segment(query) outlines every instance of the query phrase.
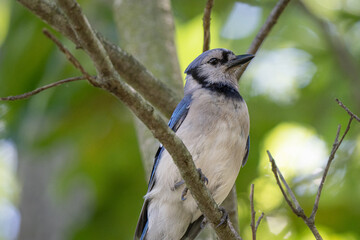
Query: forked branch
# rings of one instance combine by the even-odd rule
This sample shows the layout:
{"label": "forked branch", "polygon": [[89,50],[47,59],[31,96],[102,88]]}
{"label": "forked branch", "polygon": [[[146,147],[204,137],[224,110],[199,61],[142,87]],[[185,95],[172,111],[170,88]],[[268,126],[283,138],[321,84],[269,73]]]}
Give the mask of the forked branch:
{"label": "forked branch", "polygon": [[95,86],[98,87],[98,86],[95,81],[95,77],[91,76],[90,74],[86,72],[84,68],[71,52],[61,43],[59,39],[58,39],[46,29],[43,29],[43,31],[44,35],[54,42],[61,52],[64,53],[64,54],[71,64],[83,74],[87,80]]}
{"label": "forked branch", "polygon": [[259,225],[264,216],[264,212],[262,212],[262,213],[257,220],[255,224],[256,213],[254,207],[254,184],[251,184],[250,199],[251,217],[251,224],[250,224],[252,232],[252,240],[256,240],[256,233]]}
{"label": "forked branch", "polygon": [[[297,200],[295,195],[287,183],[285,179],[282,175],[273,158],[269,151],[267,151],[268,156],[272,166],[272,170],[277,183],[283,195],[285,200],[291,209],[297,216],[302,218],[305,223],[310,229],[317,240],[323,240],[317,229],[315,225],[315,219],[318,208],[321,195],[322,191],[330,166],[334,159],[336,153],[348,132],[349,132],[351,124],[353,119],[356,119],[359,123],[360,121],[359,117],[350,111],[340,100],[336,99],[336,100],[341,107],[346,110],[350,117],[349,121],[345,130],[339,141],[341,127],[339,124],[336,135],[331,152],[328,159],[317,193],[315,201],[311,215],[308,218]],[[286,191],[290,194],[291,201],[287,194]],[[286,192],[283,186],[285,186]]]}
{"label": "forked branch", "polygon": [[73,77],[61,80],[41,87],[29,92],[23,94],[12,96],[4,97],[0,98],[0,101],[12,101],[24,99],[30,97],[48,89],[67,83],[75,81],[84,80],[88,80],[93,86],[98,87],[98,85],[95,80],[97,78],[93,76],[92,77],[89,73],[88,74],[80,63],[66,47],[52,34],[46,29],[43,29],[43,31],[44,35],[54,42],[61,52],[65,53],[64,54],[71,64],[83,74],[83,76],[77,77]]}
{"label": "forked branch", "polygon": [[0,100],[1,101],[12,101],[29,98],[30,97],[39,93],[50,88],[55,87],[62,84],[71,82],[76,81],[88,79],[84,76],[79,76],[81,77],[74,77],[61,80],[44,86],[36,89],[32,91],[19,95],[5,97],[1,97]]}

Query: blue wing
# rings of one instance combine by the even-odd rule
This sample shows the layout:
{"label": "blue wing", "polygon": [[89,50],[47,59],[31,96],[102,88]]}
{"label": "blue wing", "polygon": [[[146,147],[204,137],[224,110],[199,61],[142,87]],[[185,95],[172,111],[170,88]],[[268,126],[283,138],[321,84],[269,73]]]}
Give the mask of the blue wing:
{"label": "blue wing", "polygon": [[[177,131],[186,117],[191,103],[191,95],[186,95],[180,102],[177,106],[172,115],[168,124],[169,127],[175,132]],[[142,208],[141,212],[136,229],[135,235],[134,239],[144,239],[147,231],[148,226],[147,215],[147,211],[149,200],[145,200],[144,204]],[[162,152],[164,151],[164,148],[161,144],[155,156],[154,163],[149,182],[148,187],[148,193],[152,189],[155,184],[155,173],[158,165],[160,161]]]}
{"label": "blue wing", "polygon": [[[188,112],[191,101],[191,95],[186,95],[180,102],[177,106],[172,115],[169,121],[168,126],[175,132],[177,131],[186,117]],[[161,144],[155,156],[154,163],[150,178],[148,188],[149,192],[152,188],[155,182],[155,178],[154,176],[164,148]]]}
{"label": "blue wing", "polygon": [[250,136],[248,136],[246,147],[246,152],[244,158],[243,157],[242,167],[244,167],[247,161],[249,155],[250,145]]}

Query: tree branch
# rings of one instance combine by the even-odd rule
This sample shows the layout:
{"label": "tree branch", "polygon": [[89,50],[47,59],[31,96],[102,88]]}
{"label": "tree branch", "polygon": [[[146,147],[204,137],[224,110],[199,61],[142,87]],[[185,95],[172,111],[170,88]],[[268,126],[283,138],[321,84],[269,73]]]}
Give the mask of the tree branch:
{"label": "tree branch", "polygon": [[85,76],[82,76],[78,77],[74,77],[61,80],[44,86],[36,89],[30,92],[29,92],[19,95],[5,97],[1,97],[0,100],[1,101],[12,101],[16,100],[25,99],[32,96],[37,94],[43,91],[48,89],[65,83],[82,80],[86,80],[87,79]]}
{"label": "tree branch", "polygon": [[43,29],[43,31],[44,35],[54,42],[60,50],[60,51],[64,53],[66,57],[74,67],[80,71],[86,79],[96,87],[98,87],[96,84],[95,79],[94,77],[87,73],[83,67],[80,63],[66,47],[52,34],[46,29]]}
{"label": "tree branch", "polygon": [[252,240],[256,240],[256,233],[259,225],[261,221],[264,216],[264,215],[263,211],[262,213],[259,217],[255,225],[255,221],[256,213],[254,209],[254,184],[251,184],[250,199],[251,217],[251,224],[250,224],[252,232]]}
{"label": "tree branch", "polygon": [[317,193],[315,201],[312,212],[310,218],[314,222],[315,218],[317,212],[320,199],[324,183],[328,173],[330,166],[332,162],[335,157],[336,152],[340,146],[343,141],[343,140],[350,129],[351,124],[353,119],[356,119],[359,123],[360,121],[360,120],[358,116],[357,116],[353,113],[338,99],[336,99],[336,101],[350,116],[350,118],[346,128],[339,142],[339,138],[341,127],[339,124],[338,128],[337,133],[334,141],[330,156],[329,155],[328,161],[323,174]]}
{"label": "tree branch", "polygon": [[[325,167],[323,175],[320,183],[318,189],[315,201],[312,212],[310,218],[314,220],[317,212],[320,199],[324,183],[331,164],[336,152],[339,145],[339,144],[338,140],[341,128],[341,125],[338,126],[338,127],[336,136],[334,142],[331,152],[331,153],[328,159],[326,167]],[[350,118],[350,122],[352,119],[353,118]]]}
{"label": "tree branch", "polygon": [[[277,184],[279,187],[283,195],[285,200],[289,206],[296,216],[302,218],[305,223],[309,228],[310,229],[317,240],[322,240],[322,238],[319,233],[314,223],[314,221],[310,221],[310,219],[305,215],[304,211],[299,204],[298,208],[296,208],[288,197],[284,189],[283,188],[279,178],[278,173],[280,173],[280,171],[277,166],[274,159],[273,158],[269,151],[267,151],[268,156],[270,161],[272,165],[272,170],[274,174]],[[288,184],[285,184],[287,190],[292,192]],[[284,178],[284,182],[286,182]]]}
{"label": "tree branch", "polygon": [[[80,6],[74,0],[59,0],[58,3],[67,17],[73,29],[76,34],[81,47],[85,50],[93,61],[99,76],[97,80],[100,86],[106,90],[112,93],[125,103],[147,126],[151,130],[155,137],[159,139],[172,157],[174,162],[179,169],[181,175],[185,181],[200,209],[213,226],[217,226],[221,222],[222,214],[212,197],[209,191],[201,181],[195,167],[195,165],[189,152],[183,143],[167,125],[148,103],[144,99],[125,84],[121,82],[120,77],[114,69],[105,49],[92,29],[87,19],[82,13]],[[228,220],[227,224],[223,224],[215,229],[218,236],[222,239],[239,239],[238,234],[231,228],[231,224]]]}
{"label": "tree branch", "polygon": [[256,223],[255,229],[255,233],[256,232],[259,226],[261,221],[265,215],[263,211],[262,213],[258,219]]}
{"label": "tree branch", "polygon": [[[116,70],[122,78],[125,81],[141,94],[154,106],[162,112],[166,117],[170,117],[177,104],[181,99],[179,96],[162,82],[154,77],[143,65],[132,56],[104,38],[101,34],[97,33],[98,37],[103,44]],[[46,0],[19,0],[17,1],[27,8],[36,15],[55,29],[71,40],[75,45],[80,46],[79,42],[75,33],[71,27],[63,12],[58,8],[54,2]]]}
{"label": "tree branch", "polygon": [[256,211],[255,213],[254,206],[254,202],[253,204],[254,198],[254,184],[251,184],[250,199],[251,218],[251,224],[250,224],[252,232],[252,239],[255,240],[256,240],[256,232],[255,227],[256,229],[255,223]]}
{"label": "tree branch", "polygon": [[[321,195],[324,184],[331,164],[334,158],[336,153],[344,139],[350,129],[351,124],[353,119],[356,119],[359,123],[360,121],[359,117],[350,111],[340,100],[336,99],[337,103],[350,115],[350,118],[346,128],[341,138],[339,139],[341,127],[339,124],[336,135],[331,152],[328,159],[327,164],[324,170],[321,181],[319,185],[312,212],[310,216],[311,217],[307,217],[304,212],[291,189],[282,175],[269,151],[267,151],[268,156],[270,161],[272,165],[272,170],[274,174],[277,183],[287,203],[295,214],[299,217],[301,217],[312,232],[316,239],[321,240],[322,238],[317,229],[315,225],[315,219],[318,208]],[[288,197],[280,182],[278,174],[280,175],[281,180],[285,186],[291,197],[292,202]],[[293,202],[296,206],[294,208]]]}
{"label": "tree branch", "polygon": [[203,48],[203,52],[204,52],[210,49],[210,28],[211,14],[211,10],[213,6],[213,0],[207,0],[206,6],[204,10],[203,21],[204,37]]}
{"label": "tree branch", "polygon": [[[278,172],[278,174],[282,183],[283,183],[287,190],[287,191],[289,194],[292,200],[292,201],[295,205],[295,209],[301,212],[304,212],[299,203],[298,200],[297,200],[295,195],[287,183],[285,179],[280,171],[277,167],[276,165],[274,166],[277,168]],[[270,154],[269,152],[268,154]],[[275,161],[273,162],[275,163]]]}
{"label": "tree branch", "polygon": [[359,122],[360,122],[360,118],[349,110],[339,99],[336,99],[336,102],[347,112],[350,116],[351,117],[358,121]]}
{"label": "tree branch", "polygon": [[[290,1],[291,0],[279,0],[275,6],[266,20],[264,24],[252,42],[251,45],[248,50],[247,53],[255,55],[258,50],[266,38],[284,10]],[[249,63],[245,63],[237,72],[238,76],[239,80],[246,69]]]}
{"label": "tree branch", "polygon": [[[285,200],[290,207],[293,212],[299,217],[304,218],[302,219],[306,218],[306,217],[302,208],[299,205],[299,208],[296,208],[288,197],[282,185],[278,175],[281,173],[276,164],[274,159],[271,154],[270,151],[267,151],[267,152],[269,159],[270,162],[272,166],[272,171],[276,180],[277,184],[279,187],[283,195]],[[292,192],[288,184],[285,184],[287,190]],[[284,178],[284,182],[286,182],[285,180]]]}
{"label": "tree branch", "polygon": [[91,76],[90,74],[86,72],[82,65],[80,63],[66,47],[52,34],[46,29],[43,29],[43,31],[44,35],[54,42],[60,50],[62,52],[63,52],[66,57],[73,66],[80,71],[83,75],[83,76],[78,77],[74,77],[58,81],[54,83],[49,84],[29,92],[19,95],[0,98],[0,101],[11,101],[23,99],[30,97],[50,88],[66,83],[81,80],[88,80],[93,86],[98,87],[100,86],[96,83],[96,77]]}

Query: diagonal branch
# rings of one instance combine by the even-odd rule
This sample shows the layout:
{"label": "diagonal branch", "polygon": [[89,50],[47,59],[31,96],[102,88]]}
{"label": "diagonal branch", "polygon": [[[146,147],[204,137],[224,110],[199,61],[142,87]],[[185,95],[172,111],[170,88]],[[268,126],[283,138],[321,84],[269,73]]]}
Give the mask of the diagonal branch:
{"label": "diagonal branch", "polygon": [[[330,166],[334,159],[336,153],[348,132],[349,132],[353,118],[360,122],[358,116],[349,110],[340,100],[336,99],[337,103],[350,115],[350,118],[346,128],[341,138],[339,139],[341,127],[339,124],[336,135],[331,152],[328,159],[321,181],[319,185],[312,212],[310,216],[311,217],[307,217],[304,212],[291,189],[286,182],[282,175],[269,151],[267,151],[270,161],[272,165],[272,170],[274,174],[277,183],[287,203],[295,214],[303,219],[305,223],[310,229],[317,240],[323,240],[317,229],[315,225],[315,219],[317,211],[318,211],[319,203],[322,191]],[[281,180],[285,186],[291,197],[292,202],[288,197],[280,182],[278,174],[280,175]]]}
{"label": "diagonal branch", "polygon": [[[274,159],[273,158],[269,151],[267,151],[268,156],[270,161],[272,165],[272,170],[274,174],[277,184],[279,187],[285,200],[290,207],[294,214],[299,217],[302,218],[305,223],[309,228],[310,229],[317,240],[322,240],[322,238],[317,229],[314,223],[314,221],[312,221],[305,215],[304,211],[299,204],[298,208],[296,208],[288,197],[284,189],[283,188],[279,178],[278,173],[280,173],[280,171],[277,166]],[[285,184],[286,187],[289,192],[292,191],[288,185],[289,184]],[[285,182],[286,182],[284,178],[283,180]],[[294,197],[296,200],[295,196]]]}
{"label": "diagonal branch", "polygon": [[314,222],[315,218],[317,212],[320,199],[323,187],[324,184],[331,164],[334,158],[337,151],[344,139],[350,129],[351,124],[353,119],[356,119],[359,123],[360,121],[360,120],[358,116],[353,113],[338,99],[336,99],[336,101],[350,116],[347,126],[342,136],[339,141],[339,137],[341,128],[340,124],[338,127],[337,133],[335,138],[331,152],[321,180],[317,193],[315,201],[311,215],[309,218]]}
{"label": "diagonal branch", "polygon": [[298,211],[302,211],[303,213],[303,211],[295,195],[289,186],[282,174],[280,170],[276,167],[278,171],[279,176],[282,183],[283,183],[287,190],[292,200],[295,205],[295,207]]}
{"label": "diagonal branch", "polygon": [[88,79],[90,83],[91,83],[95,86],[97,86],[95,80],[96,79],[89,74],[88,74],[80,63],[66,47],[52,34],[46,29],[43,29],[43,31],[44,35],[54,42],[60,50],[60,51],[64,53],[67,59],[72,63],[74,67],[80,71],[86,79]]}
{"label": "diagonal branch", "polygon": [[[199,207],[209,221],[215,226],[220,224],[223,214],[219,209],[209,191],[201,181],[196,170],[195,165],[189,152],[183,143],[167,125],[160,116],[143,98],[121,81],[110,60],[105,49],[92,29],[87,19],[82,13],[80,6],[74,0],[59,0],[58,3],[67,17],[76,34],[81,47],[84,49],[93,61],[99,75],[98,82],[102,88],[112,93],[125,103],[144,123],[151,130],[155,137],[159,139],[167,150],[171,155],[181,174],[191,192]],[[218,236],[222,239],[239,239],[239,235],[231,228],[231,224],[227,220],[227,224],[223,224],[215,229]]]}
{"label": "diagonal branch", "polygon": [[335,99],[338,104],[353,118],[357,120],[359,122],[360,122],[360,118],[348,109],[339,99]]}
{"label": "diagonal branch", "polygon": [[[98,37],[103,44],[108,54],[113,65],[124,81],[125,81],[141,94],[154,106],[162,112],[165,116],[170,117],[177,104],[181,98],[161,81],[153,76],[142,64],[131,55],[124,51],[114,44],[105,39],[101,34],[96,33]],[[48,24],[68,38],[78,46],[80,45],[77,37],[74,31],[70,25],[62,10],[52,1],[44,0],[16,0]]]}
{"label": "diagonal branch", "polygon": [[25,99],[32,96],[37,94],[43,91],[56,86],[66,83],[72,82],[75,81],[84,80],[88,79],[84,76],[79,76],[81,77],[74,77],[61,80],[44,86],[36,89],[30,92],[29,92],[19,95],[4,97],[0,98],[0,101],[12,101],[16,100]]}
{"label": "diagonal branch", "polygon": [[[281,183],[281,181],[279,177],[279,172],[281,175],[281,173],[276,164],[274,159],[271,154],[270,151],[267,151],[268,156],[272,166],[272,171],[276,180],[277,184],[279,187],[283,195],[285,200],[293,212],[299,217],[304,218],[302,219],[306,218],[306,217],[302,208],[299,205],[299,208],[295,207],[294,205],[287,195]],[[292,192],[288,184],[285,184],[286,189],[287,187],[288,192],[290,191]],[[284,178],[283,180],[285,182],[286,182]]]}
{"label": "diagonal branch", "polygon": [[265,215],[264,212],[262,212],[257,221],[255,227],[255,232],[256,232],[259,226],[261,221]]}
{"label": "diagonal branch", "polygon": [[92,76],[89,73],[88,74],[80,63],[66,47],[52,34],[46,29],[43,29],[43,31],[44,35],[54,42],[60,50],[72,64],[76,69],[80,70],[80,72],[84,75],[79,77],[74,77],[58,81],[54,83],[49,84],[26,93],[19,95],[0,98],[0,101],[11,101],[23,99],[30,97],[50,88],[66,83],[81,80],[88,80],[93,86],[98,87],[98,85],[95,80],[96,80],[96,77]]}
{"label": "diagonal branch", "polygon": [[[255,55],[258,50],[276,23],[282,13],[290,1],[291,0],[279,0],[275,6],[266,20],[264,24],[252,42],[251,45],[248,50],[247,53]],[[246,69],[249,63],[245,63],[237,72],[238,76],[239,80]]]}
{"label": "diagonal branch", "polygon": [[214,0],[207,0],[206,6],[204,10],[203,21],[204,37],[203,48],[203,52],[204,52],[210,49],[210,30],[211,12],[211,8],[212,10]]}
{"label": "diagonal branch", "polygon": [[[315,220],[316,213],[317,213],[319,203],[322,191],[324,184],[326,178],[331,164],[337,150],[340,144],[340,142],[338,141],[341,128],[341,125],[339,125],[337,131],[337,132],[332,149],[329,157],[320,183],[318,189],[315,201],[312,212],[310,218],[311,219]],[[352,119],[353,118],[350,118],[350,122]]]}

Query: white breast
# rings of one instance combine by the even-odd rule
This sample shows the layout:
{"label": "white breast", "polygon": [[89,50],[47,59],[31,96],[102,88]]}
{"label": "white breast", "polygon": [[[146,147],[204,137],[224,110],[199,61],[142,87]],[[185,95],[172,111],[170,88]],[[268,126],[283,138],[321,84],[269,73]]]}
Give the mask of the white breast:
{"label": "white breast", "polygon": [[[230,191],[234,184],[240,169],[246,150],[246,144],[249,133],[249,117],[247,107],[245,102],[223,97],[214,98],[207,90],[197,90],[204,92],[196,95],[198,97],[193,100],[186,118],[176,133],[183,141],[192,155],[196,166],[201,169],[209,181],[207,186],[213,195],[215,200],[219,205],[224,200]],[[169,216],[162,216],[158,213],[157,221],[169,219],[170,215],[190,215],[191,222],[197,219],[201,214],[189,192],[185,201],[181,201],[181,195],[184,185],[178,189],[174,189],[174,185],[182,179],[168,152],[164,151],[156,172],[156,183],[154,187],[146,196],[152,200],[158,207],[164,205],[178,207],[164,213]],[[149,208],[150,211],[155,211],[155,205]],[[150,219],[150,224],[156,219]],[[181,232],[187,229],[177,229]]]}
{"label": "white breast", "polygon": [[[180,128],[177,133],[191,152],[196,165],[208,177],[209,181],[208,187],[213,194],[216,202],[221,203],[225,198],[231,189],[239,172],[246,150],[246,143],[249,133],[249,119],[248,110],[245,102],[226,98],[215,98],[205,92],[204,94],[198,94],[199,98],[194,99],[187,117]],[[205,107],[203,103],[207,103]]]}

